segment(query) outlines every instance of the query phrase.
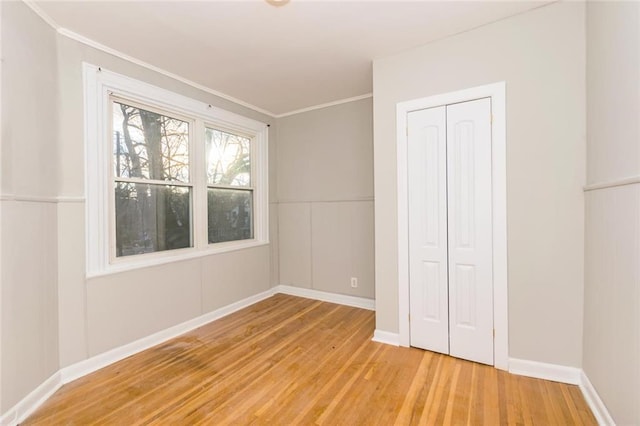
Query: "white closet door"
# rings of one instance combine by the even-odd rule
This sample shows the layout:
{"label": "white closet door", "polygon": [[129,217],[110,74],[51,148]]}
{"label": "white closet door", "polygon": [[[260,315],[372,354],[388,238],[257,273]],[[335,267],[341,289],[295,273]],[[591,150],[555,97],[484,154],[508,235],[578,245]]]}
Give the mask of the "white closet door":
{"label": "white closet door", "polygon": [[449,311],[450,355],[457,357],[493,365],[493,300],[491,182],[491,100],[487,98],[447,106],[447,167],[448,171]]}
{"label": "white closet door", "polygon": [[447,215],[446,172],[447,145],[446,140],[446,106],[412,112],[408,114],[409,226],[410,312],[410,337],[412,346],[443,353],[449,353],[449,327],[447,265]]}

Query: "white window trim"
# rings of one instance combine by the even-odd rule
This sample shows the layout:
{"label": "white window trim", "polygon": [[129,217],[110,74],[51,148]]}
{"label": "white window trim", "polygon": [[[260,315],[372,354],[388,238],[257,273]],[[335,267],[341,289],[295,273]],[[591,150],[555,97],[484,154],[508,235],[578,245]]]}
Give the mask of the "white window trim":
{"label": "white window trim", "polygon": [[[86,270],[87,278],[220,253],[269,244],[268,173],[268,125],[262,123],[126,76],[109,71],[88,63],[83,63],[85,126],[85,185],[86,207]],[[206,216],[197,215],[197,211],[206,212],[206,195],[198,194],[198,189],[205,187],[204,164],[199,164],[204,157],[204,145],[196,143],[192,137],[190,155],[194,160],[190,165],[191,181],[194,186],[192,208],[193,247],[124,257],[112,260],[110,256],[114,244],[111,193],[112,186],[110,124],[110,98],[111,94],[145,105],[191,117],[197,120],[191,134],[201,132],[204,139],[204,124],[254,136],[252,148],[252,176],[254,219],[254,239],[208,244]]]}

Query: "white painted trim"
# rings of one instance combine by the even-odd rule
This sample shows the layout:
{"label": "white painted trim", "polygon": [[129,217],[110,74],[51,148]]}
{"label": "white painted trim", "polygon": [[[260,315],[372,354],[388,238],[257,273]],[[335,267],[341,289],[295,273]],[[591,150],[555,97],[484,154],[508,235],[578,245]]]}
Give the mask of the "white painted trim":
{"label": "white painted trim", "polygon": [[500,82],[487,89],[492,92],[492,193],[493,201],[492,212],[494,224],[493,229],[493,265],[494,287],[494,364],[497,368],[504,369],[508,367],[509,352],[508,347],[508,267],[507,234],[507,197],[506,114],[506,82]]}
{"label": "white painted trim", "polygon": [[398,271],[398,284],[399,344],[406,347],[410,346],[410,308],[409,285],[409,256],[408,183],[408,110],[399,103],[396,110],[397,153],[397,205]]}
{"label": "white painted trim", "polygon": [[190,86],[258,112],[262,113],[273,118],[281,118],[293,115],[360,100],[370,98],[374,95],[369,93],[290,111],[285,113],[277,114],[219,91],[213,89],[141,60],[114,49],[60,26],[32,0],[21,0],[48,24],[61,35],[78,42],[135,64],[173,79]]}
{"label": "white painted trim", "polygon": [[[373,310],[373,301],[370,299],[330,293],[284,285],[279,285],[270,289],[156,333],[61,369],[44,382],[0,417],[0,426],[16,426],[30,415],[63,385],[137,353],[157,345],[266,299],[278,293],[286,294],[350,306]],[[614,425],[613,420],[585,373],[578,368],[562,366],[518,359],[509,359],[509,373],[578,385],[600,425]],[[398,334],[375,329],[372,341],[395,346],[401,345]]]}
{"label": "white painted trim", "polygon": [[367,202],[374,201],[374,196],[362,196],[364,197],[350,198],[329,198],[307,199],[280,199],[275,203],[282,204],[307,203],[330,203],[353,202]]}
{"label": "white painted trim", "polygon": [[108,351],[64,368],[60,370],[61,383],[65,384],[98,370],[123,359],[176,337],[266,299],[278,293],[308,298],[355,307],[373,310],[373,300],[364,298],[329,293],[283,285],[279,285],[263,292],[215,310],[198,317],[145,337],[120,347]]}
{"label": "white painted trim", "polygon": [[254,248],[269,245],[269,241],[264,242],[255,240],[241,240],[211,245],[207,248],[202,250],[198,250],[194,248],[181,249],[179,254],[177,250],[163,252],[159,252],[158,256],[138,259],[134,262],[129,263],[125,262],[112,264],[108,269],[97,271],[87,271],[85,277],[88,279],[116,274],[128,271],[137,270],[145,268],[194,259],[218,254]]}
{"label": "white painted trim", "polygon": [[[269,243],[268,164],[268,128],[266,124],[150,84],[83,62],[85,126],[85,170],[86,222],[86,275],[91,277],[151,266],[257,246]],[[133,102],[167,111],[193,121],[203,131],[196,134],[191,132],[191,154],[194,162],[190,184],[193,200],[192,221],[193,247],[119,258],[115,258],[115,219],[114,215],[111,168],[111,137],[109,129],[112,96],[118,96]],[[252,137],[254,194],[254,239],[215,244],[207,244],[206,199],[199,198],[206,187],[204,172],[199,166],[197,152],[203,153],[204,125],[217,126],[229,131],[236,131]]]}
{"label": "white painted trim", "polygon": [[[59,27],[53,22],[53,28],[55,28],[59,34],[83,44],[145,68],[163,75],[200,90],[229,101],[274,118],[281,118],[302,113],[365,99],[370,98],[374,95],[369,93],[325,103],[299,109],[279,114],[275,113],[198,83],[166,70],[131,56],[102,44],[65,28]],[[40,8],[31,7],[35,12],[48,22],[50,22],[44,17],[47,16]],[[30,6],[30,1],[24,1]]]}
{"label": "white painted trim", "polygon": [[152,347],[216,320],[270,297],[275,293],[274,288],[263,292],[215,310],[195,318],[122,346],[61,369],[40,385],[0,417],[0,426],[14,426],[23,421],[63,385],[107,366],[118,361]]}
{"label": "white painted trim", "polygon": [[361,100],[370,98],[374,97],[372,93],[367,93],[367,94],[351,97],[334,101],[307,107],[276,115],[275,118],[282,118],[303,113],[317,110],[333,106],[344,104]]}
{"label": "white painted trim", "polygon": [[29,195],[4,194],[0,195],[0,200],[3,201],[26,202],[47,203],[58,203],[58,198],[54,196]]}
{"label": "white painted trim", "polygon": [[396,108],[397,138],[397,171],[398,257],[399,337],[401,346],[410,346],[409,310],[408,227],[407,126],[407,114],[412,111],[482,98],[491,97],[492,103],[492,193],[493,203],[492,207],[493,221],[494,323],[495,332],[494,345],[494,367],[504,370],[508,369],[508,293],[507,248],[506,195],[506,88],[505,81],[468,89],[398,103]]}
{"label": "white painted trim", "polygon": [[599,396],[597,392],[584,371],[581,371],[580,378],[580,382],[579,386],[586,401],[597,421],[600,426],[615,426],[615,422],[609,412],[604,403]]}
{"label": "white painted trim", "polygon": [[[373,299],[329,293],[310,289],[305,289],[283,285],[278,286],[207,313],[203,315],[145,337],[66,367],[59,370],[13,407],[0,417],[0,426],[14,426],[23,421],[63,385],[123,359],[157,345],[266,299],[277,293],[286,294],[366,309],[373,310]],[[391,339],[393,335],[388,333]]]}
{"label": "white painted trim", "polygon": [[574,385],[578,385],[588,406],[589,406],[599,425],[606,426],[615,426],[615,422],[585,372],[578,368],[511,358],[509,361],[509,372],[513,374],[553,381]]}
{"label": "white painted trim", "polygon": [[375,310],[375,304],[373,299],[334,293],[325,292],[313,289],[284,285],[279,285],[273,288],[274,293],[279,293],[306,298],[333,303],[359,308],[370,310]]}
{"label": "white painted trim", "polygon": [[86,200],[84,196],[58,196],[57,199],[58,203],[84,203]]}
{"label": "white painted trim", "polygon": [[46,23],[50,26],[56,31],[60,28],[58,24],[46,13],[41,9],[38,4],[31,0],[23,0],[24,3]]}
{"label": "white painted trim", "polygon": [[78,197],[70,196],[50,196],[32,195],[2,194],[0,197],[0,201],[28,202],[45,203],[81,203],[85,201],[85,198],[82,196]]}
{"label": "white painted trim", "polygon": [[[83,44],[114,56],[163,75],[200,90],[229,101],[274,118],[281,118],[301,113],[320,109],[369,98],[373,97],[372,93],[347,98],[303,108],[280,114],[277,114],[219,91],[208,87],[146,62],[104,45],[70,30],[52,25],[56,29],[59,34]],[[39,12],[32,8],[35,12],[48,22],[45,18],[46,14],[38,7]]]}
{"label": "white painted trim", "polygon": [[[2,360],[4,351],[2,346],[3,336],[1,324],[0,325],[0,425],[4,425],[2,410],[3,392],[2,380],[3,375],[2,366],[4,364]],[[3,61],[0,59],[0,164],[3,164],[3,151],[5,151],[3,142],[2,115],[2,77]],[[3,261],[2,248],[4,239],[2,222],[2,212],[3,208],[0,208],[0,271],[2,271],[3,265]],[[4,58],[2,51],[2,33],[2,16],[3,6],[0,4],[0,58]],[[4,317],[2,310],[3,302],[2,293],[1,289],[4,287],[2,281],[3,281],[2,274],[0,274],[0,319]],[[0,173],[0,189],[3,188],[2,179],[3,173]]]}
{"label": "white painted trim", "polygon": [[188,79],[143,61],[97,42],[65,28],[57,28],[57,32],[61,35],[78,42],[101,51],[132,63],[163,75],[200,90],[218,97],[232,102],[274,118],[277,116],[274,113],[251,104]]}
{"label": "white painted trim", "polygon": [[93,372],[125,358],[162,343],[242,309],[268,298],[274,294],[273,288],[263,292],[207,313],[203,315],[119,347],[64,368],[60,370],[62,383],[68,383],[78,378]]}
{"label": "white painted trim", "polygon": [[580,368],[571,367],[545,363],[534,361],[510,358],[508,371],[513,374],[542,379],[575,385],[580,384],[581,372]]}
{"label": "white painted trim", "polygon": [[52,395],[62,386],[60,372],[56,372],[5,413],[0,419],[0,425],[5,426],[13,426],[17,425],[26,419],[30,415]]}
{"label": "white painted trim", "polygon": [[[0,419],[0,426],[15,426],[22,422],[63,385],[134,354],[201,326],[265,299],[280,291],[276,291],[279,287],[288,288],[290,286],[279,286],[270,290],[219,309],[197,318],[132,343],[62,369],[54,374],[8,411]],[[509,373],[579,386],[587,403],[600,425],[609,426],[614,426],[615,422],[584,372],[577,368],[517,359],[509,359]],[[379,330],[375,330],[372,341],[395,346],[399,346],[398,334]],[[182,327],[184,331],[177,330]],[[174,336],[172,332],[178,332]]]}
{"label": "white painted trim", "polygon": [[586,185],[582,188],[585,192],[602,189],[617,187],[627,185],[636,184],[640,183],[640,176],[631,176],[633,177],[622,178],[611,181]]}
{"label": "white painted trim", "polygon": [[390,345],[395,346],[400,346],[399,334],[376,329],[373,336],[372,341],[376,342]]}

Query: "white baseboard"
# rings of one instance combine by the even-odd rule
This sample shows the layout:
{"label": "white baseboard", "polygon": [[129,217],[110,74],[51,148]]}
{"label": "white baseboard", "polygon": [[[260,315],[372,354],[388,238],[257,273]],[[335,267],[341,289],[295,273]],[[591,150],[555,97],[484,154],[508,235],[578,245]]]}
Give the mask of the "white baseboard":
{"label": "white baseboard", "polygon": [[0,425],[5,426],[15,426],[26,419],[30,415],[55,392],[62,386],[60,372],[56,372],[48,379],[40,385],[4,414],[0,419]]}
{"label": "white baseboard", "polygon": [[395,346],[400,346],[399,341],[400,343],[399,333],[393,333],[376,329],[373,336],[372,341]]}
{"label": "white baseboard", "polygon": [[[365,298],[329,293],[311,289],[283,285],[279,285],[266,291],[215,310],[206,314],[122,346],[61,369],[53,375],[0,417],[0,426],[15,426],[23,421],[56,391],[63,385],[83,376],[137,353],[209,323],[279,293],[308,298],[371,310],[375,309],[374,300]],[[520,359],[509,358],[509,372],[514,374],[571,384],[579,386],[587,402],[599,424],[609,426],[615,424],[609,412],[586,375],[581,369]],[[375,329],[372,341],[399,347],[399,334]]]}
{"label": "white baseboard", "polygon": [[579,386],[585,399],[600,426],[615,426],[615,422],[587,376],[582,370],[581,373],[581,380]]}
{"label": "white baseboard", "polygon": [[515,374],[559,382],[574,385],[578,385],[588,406],[589,406],[599,425],[606,426],[615,426],[615,422],[584,371],[578,368],[557,365],[525,360],[509,358],[509,372]]}
{"label": "white baseboard", "polygon": [[515,374],[530,377],[548,380],[575,385],[579,385],[581,378],[581,369],[573,367],[564,366],[520,359],[509,358],[509,372]]}
{"label": "white baseboard", "polygon": [[284,285],[279,285],[273,288],[274,293],[280,293],[307,298],[333,303],[354,307],[370,310],[375,310],[375,301],[372,299],[354,296],[325,292],[313,289]]}
{"label": "white baseboard", "polygon": [[215,310],[198,317],[124,345],[63,368],[58,371],[0,417],[0,426],[15,426],[24,420],[31,414],[56,391],[63,385],[123,359],[209,323],[279,293],[303,297],[365,309],[374,310],[374,301],[370,299],[352,296],[336,294],[289,286],[279,285],[266,291]]}
{"label": "white baseboard", "polygon": [[152,347],[223,317],[272,296],[274,293],[273,288],[266,291],[231,304],[207,313],[201,316],[153,334],[140,339],[120,347],[113,349],[85,360],[64,368],[60,370],[62,382],[65,384],[83,376],[91,373],[127,357]]}

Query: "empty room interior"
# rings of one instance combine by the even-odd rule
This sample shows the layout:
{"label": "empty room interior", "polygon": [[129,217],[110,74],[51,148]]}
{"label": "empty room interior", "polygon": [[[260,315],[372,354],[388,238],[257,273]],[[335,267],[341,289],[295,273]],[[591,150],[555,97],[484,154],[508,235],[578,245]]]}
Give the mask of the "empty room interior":
{"label": "empty room interior", "polygon": [[320,0],[172,1],[15,1],[0,1],[0,425],[41,424],[563,424],[640,425],[640,3],[616,1],[324,1]]}

